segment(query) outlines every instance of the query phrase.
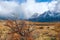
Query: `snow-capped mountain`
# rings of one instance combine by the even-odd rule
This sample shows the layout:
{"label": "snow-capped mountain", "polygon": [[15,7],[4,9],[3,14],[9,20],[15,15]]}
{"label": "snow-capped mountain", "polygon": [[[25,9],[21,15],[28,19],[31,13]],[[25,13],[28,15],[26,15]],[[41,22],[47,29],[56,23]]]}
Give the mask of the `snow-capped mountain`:
{"label": "snow-capped mountain", "polygon": [[11,16],[1,16],[0,14],[0,20],[2,20],[13,19],[11,20],[16,19]]}
{"label": "snow-capped mountain", "polygon": [[[60,12],[54,12],[48,11],[46,12],[45,12],[39,15],[38,13],[34,13],[29,19],[26,19],[22,18],[24,19],[20,18],[20,17],[19,15],[19,20],[25,20],[37,22],[53,22],[60,21]],[[14,20],[15,18],[11,16],[1,16],[0,14],[0,20],[4,19],[3,20],[9,19]],[[23,17],[25,15],[20,15]]]}
{"label": "snow-capped mountain", "polygon": [[24,19],[25,15],[22,13],[18,14],[20,13],[13,13],[5,14],[7,13],[4,14],[0,13],[0,20],[8,20],[6,19],[13,20],[20,20]]}
{"label": "snow-capped mountain", "polygon": [[38,13],[34,13],[30,18],[32,19],[33,18],[37,18],[39,14]]}
{"label": "snow-capped mountain", "polygon": [[48,12],[44,12],[44,13],[40,15],[36,18],[29,19],[29,21],[40,22],[53,22],[60,21],[60,13],[59,12],[55,12],[47,11]]}

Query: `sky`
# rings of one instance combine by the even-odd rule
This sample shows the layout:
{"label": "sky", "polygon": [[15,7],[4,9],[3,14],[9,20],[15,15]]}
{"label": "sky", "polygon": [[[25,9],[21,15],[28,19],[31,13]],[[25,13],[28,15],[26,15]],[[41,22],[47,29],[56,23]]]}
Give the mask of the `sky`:
{"label": "sky", "polygon": [[53,0],[36,0],[36,2],[51,2]]}
{"label": "sky", "polygon": [[[33,14],[38,13],[39,15],[38,16],[46,11],[50,10],[51,11],[56,11],[57,10],[59,13],[60,9],[60,5],[59,7],[60,3],[59,4],[60,1],[58,0],[0,0],[0,16],[9,17],[7,18],[12,17],[14,17],[13,13],[14,15],[14,13],[19,16],[16,16],[19,18],[26,19],[30,18]],[[56,7],[57,9],[55,10]],[[57,7],[56,6],[57,4]]]}

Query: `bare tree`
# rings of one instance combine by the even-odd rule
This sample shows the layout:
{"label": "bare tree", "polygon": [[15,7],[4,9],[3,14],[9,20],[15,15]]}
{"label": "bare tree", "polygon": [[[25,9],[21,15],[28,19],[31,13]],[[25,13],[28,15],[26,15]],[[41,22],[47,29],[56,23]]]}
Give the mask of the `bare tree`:
{"label": "bare tree", "polygon": [[[9,20],[8,18],[6,25],[7,26],[11,28],[12,32],[12,33],[16,33],[20,35],[22,39],[23,38],[25,40],[25,39],[28,40],[33,40],[33,39],[30,33],[33,31],[29,31],[29,26],[28,29],[24,30],[25,27],[26,29],[27,25],[26,23],[23,19],[20,23],[19,20],[19,14],[15,13],[13,13],[12,16],[14,16],[14,20]],[[13,40],[13,37],[12,38],[11,40]],[[13,36],[15,35],[11,35]],[[18,24],[18,22],[19,22],[19,23]],[[20,39],[19,38],[19,40],[20,40]]]}

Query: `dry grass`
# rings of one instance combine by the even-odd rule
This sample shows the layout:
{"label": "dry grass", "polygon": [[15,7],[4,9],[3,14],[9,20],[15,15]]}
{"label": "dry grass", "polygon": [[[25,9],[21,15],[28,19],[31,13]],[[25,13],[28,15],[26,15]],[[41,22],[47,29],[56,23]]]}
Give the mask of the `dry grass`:
{"label": "dry grass", "polygon": [[[60,23],[59,22],[55,22],[51,23],[53,22],[49,23],[45,22],[45,23],[38,22],[34,22],[24,21],[17,20],[16,22],[17,22],[17,25],[16,24],[14,21],[10,20],[0,20],[0,40],[56,40],[60,40]],[[18,30],[17,26],[19,27],[20,29],[21,27],[23,28]],[[24,36],[23,36],[20,34],[18,33],[22,33]],[[12,30],[13,28],[14,30],[15,31]],[[57,39],[55,39],[55,38],[56,38]]]}

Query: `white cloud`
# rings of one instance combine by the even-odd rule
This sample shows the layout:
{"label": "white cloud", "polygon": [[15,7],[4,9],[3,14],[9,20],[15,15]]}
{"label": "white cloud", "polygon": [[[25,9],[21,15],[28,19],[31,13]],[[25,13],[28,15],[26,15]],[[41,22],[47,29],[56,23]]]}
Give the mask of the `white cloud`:
{"label": "white cloud", "polygon": [[56,11],[56,12],[60,12],[60,0],[57,0],[56,9],[55,7]]}
{"label": "white cloud", "polygon": [[4,11],[4,13],[7,12],[7,13],[12,11],[14,8],[18,6],[19,5],[14,2],[9,2],[5,1],[7,2],[0,2],[0,7],[3,9],[1,10],[0,11]]}
{"label": "white cloud", "polygon": [[55,11],[56,6],[57,2],[58,1],[53,1],[48,4],[48,9],[51,11]]}
{"label": "white cloud", "polygon": [[33,0],[28,0],[27,3],[23,3],[22,6],[25,14],[27,18],[31,17],[34,13],[38,13],[39,15],[48,10],[48,2],[44,2],[38,3],[34,2],[34,0],[32,1]]}
{"label": "white cloud", "polygon": [[21,6],[17,1],[18,0],[6,1],[7,0],[3,1],[5,0],[0,0],[0,16],[5,17],[10,17],[11,18],[15,16],[11,14],[13,13],[17,13],[15,14],[19,16],[19,18],[23,18],[26,16],[23,17],[23,15],[24,15],[22,11]]}
{"label": "white cloud", "polygon": [[[60,7],[60,5],[57,6],[59,7],[56,7],[56,3],[57,4],[59,0],[58,1],[54,0],[52,0],[52,1],[48,3],[49,2],[43,2],[37,3],[33,1],[35,0],[28,0],[27,3],[24,3],[23,2],[22,7],[27,18],[31,17],[34,13],[38,13],[39,15],[45,12],[46,11],[50,10],[51,11],[55,11],[55,9],[58,8],[57,11]],[[60,3],[60,2],[59,1],[59,3]]]}
{"label": "white cloud", "polygon": [[[11,17],[12,13],[16,13],[20,14],[21,17],[30,18],[34,13],[38,13],[39,15],[43,13],[44,13],[44,12],[49,10],[54,11],[55,7],[56,7],[57,1],[53,1],[49,3],[47,2],[43,2],[37,3],[33,1],[35,0],[28,0],[28,2],[24,3],[21,4],[21,5],[16,2],[16,0],[12,0],[14,1],[0,1],[0,15],[4,15],[9,16],[10,15]],[[24,16],[22,16],[23,14],[19,12],[23,12],[22,11],[24,12]],[[60,6],[58,6],[59,7],[60,9]]]}
{"label": "white cloud", "polygon": [[[11,1],[18,1],[16,0],[8,0]],[[0,0],[1,1],[8,1],[6,0]]]}
{"label": "white cloud", "polygon": [[19,8],[19,4],[17,2],[11,1],[7,2],[9,1],[1,1],[0,4],[0,16],[7,16],[5,17],[10,16],[12,16],[12,13],[16,13],[14,12],[18,13],[18,11],[17,11]]}

